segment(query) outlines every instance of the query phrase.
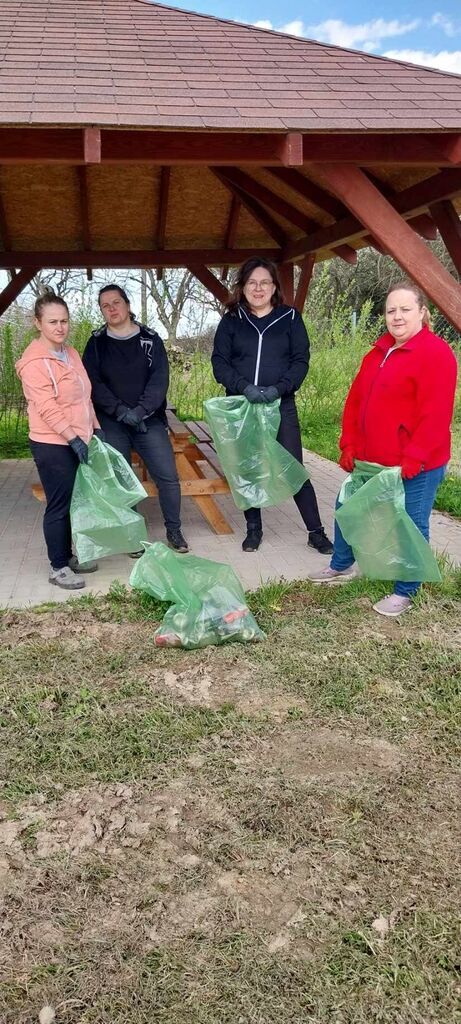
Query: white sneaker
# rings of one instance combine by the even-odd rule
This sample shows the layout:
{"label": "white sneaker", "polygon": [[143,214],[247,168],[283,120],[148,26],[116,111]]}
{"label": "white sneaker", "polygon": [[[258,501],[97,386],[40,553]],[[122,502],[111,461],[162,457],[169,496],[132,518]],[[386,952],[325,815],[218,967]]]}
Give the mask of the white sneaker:
{"label": "white sneaker", "polygon": [[83,577],[73,572],[69,565],[67,565],[60,569],[54,569],[50,566],[49,579],[50,583],[63,589],[70,590],[80,589],[85,587],[85,581]]}
{"label": "white sneaker", "polygon": [[410,610],[412,603],[410,598],[396,594],[392,594],[385,597],[373,605],[373,609],[380,614],[387,617],[396,617]]}
{"label": "white sneaker", "polygon": [[353,567],[340,571],[328,567],[316,573],[308,576],[308,579],[315,584],[338,584],[349,581],[355,577],[355,573]]}

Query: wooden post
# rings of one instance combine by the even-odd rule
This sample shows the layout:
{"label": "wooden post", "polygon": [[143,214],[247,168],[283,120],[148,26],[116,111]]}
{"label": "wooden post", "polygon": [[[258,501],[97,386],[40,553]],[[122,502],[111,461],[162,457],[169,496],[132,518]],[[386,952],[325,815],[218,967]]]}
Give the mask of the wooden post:
{"label": "wooden post", "polygon": [[430,207],[433,219],[438,229],[457,271],[461,276],[461,222],[459,216],[452,203],[448,200],[433,203]]}
{"label": "wooden post", "polygon": [[19,271],[3,290],[0,294],[0,315],[2,315],[15,300],[18,296],[28,285],[40,268],[25,269]]}
{"label": "wooden post", "polygon": [[289,305],[292,305],[294,301],[294,267],[293,263],[277,263],[277,269],[282,289],[283,301]]}
{"label": "wooden post", "polygon": [[459,285],[388,201],[357,166],[342,164],[325,163],[315,165],[315,170],[330,191],[340,199],[405,271],[427,294],[456,329],[461,331],[461,291]]}
{"label": "wooden post", "polygon": [[303,259],[301,266],[300,275],[293,304],[300,314],[302,315],[304,308],[314,267],[315,263],[315,254],[310,254]]}
{"label": "wooden post", "polygon": [[190,263],[187,268],[203,285],[209,291],[223,304],[227,303],[229,296],[229,292],[226,286],[205,266]]}

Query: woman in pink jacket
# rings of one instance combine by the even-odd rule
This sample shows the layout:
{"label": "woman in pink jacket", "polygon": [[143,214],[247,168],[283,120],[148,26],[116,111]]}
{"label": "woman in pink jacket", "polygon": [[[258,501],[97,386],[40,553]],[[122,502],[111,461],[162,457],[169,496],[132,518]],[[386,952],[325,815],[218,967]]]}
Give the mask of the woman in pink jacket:
{"label": "woman in pink jacket", "polygon": [[99,432],[99,425],[91,400],[91,385],[77,350],[66,344],[69,328],[69,311],[66,303],[52,292],[48,291],[35,302],[35,323],[40,335],[28,345],[16,366],[26,399],[28,411],[30,447],[47,500],[43,526],[50,564],[49,582],[67,590],[81,589],[85,583],[80,571],[93,571],[98,567],[95,562],[80,567],[72,554],[70,512],[71,497],[78,465],[88,461],[88,444],[93,434]]}

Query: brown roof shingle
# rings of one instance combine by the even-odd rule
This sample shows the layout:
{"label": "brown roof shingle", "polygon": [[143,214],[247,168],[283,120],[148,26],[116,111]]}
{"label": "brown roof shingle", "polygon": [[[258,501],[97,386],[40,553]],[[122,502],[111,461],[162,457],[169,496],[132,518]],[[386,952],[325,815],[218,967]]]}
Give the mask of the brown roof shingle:
{"label": "brown roof shingle", "polygon": [[0,124],[99,124],[118,126],[298,130],[418,130],[461,129],[461,77],[387,59],[152,3],[148,0],[0,0]]}

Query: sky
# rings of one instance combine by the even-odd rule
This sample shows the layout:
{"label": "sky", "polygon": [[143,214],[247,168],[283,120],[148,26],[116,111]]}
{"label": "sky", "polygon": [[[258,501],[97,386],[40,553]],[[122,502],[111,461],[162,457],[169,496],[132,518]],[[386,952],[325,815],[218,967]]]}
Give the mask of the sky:
{"label": "sky", "polygon": [[258,25],[262,27],[309,38],[344,47],[361,50],[461,74],[461,0],[444,0],[440,8],[429,0],[410,0],[404,5],[393,0],[378,0],[372,5],[361,0],[350,0],[347,4],[338,0],[312,0],[308,5],[298,0],[285,0],[282,6],[278,0],[266,0],[263,6],[252,0],[189,0],[170,0],[173,6]]}

